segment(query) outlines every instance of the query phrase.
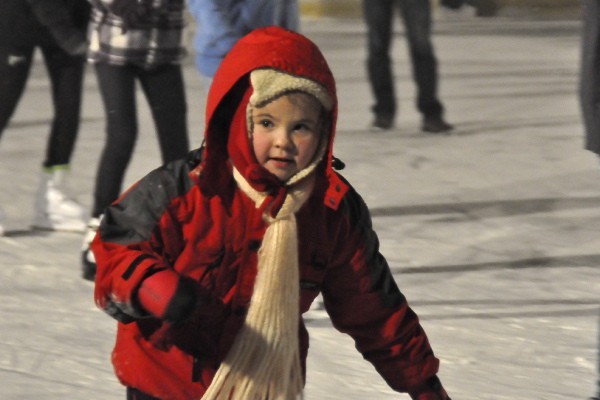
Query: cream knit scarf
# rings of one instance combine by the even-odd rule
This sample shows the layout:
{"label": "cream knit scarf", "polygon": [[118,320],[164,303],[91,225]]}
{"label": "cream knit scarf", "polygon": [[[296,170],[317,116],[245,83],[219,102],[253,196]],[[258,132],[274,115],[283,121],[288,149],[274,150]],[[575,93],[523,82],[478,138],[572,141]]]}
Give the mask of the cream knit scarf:
{"label": "cream knit scarf", "polygon": [[[310,195],[312,184],[311,179],[302,179],[312,171],[314,165],[294,177],[295,184],[289,188],[283,204],[275,218],[269,217],[269,210],[265,211],[263,217],[268,224],[258,256],[257,274],[254,289],[245,322],[202,400],[292,400],[301,395],[303,388],[303,378],[300,360],[298,335],[299,325],[299,273],[297,228],[295,214]],[[256,191],[234,167],[234,177],[240,189],[254,201],[258,209],[268,194]]]}

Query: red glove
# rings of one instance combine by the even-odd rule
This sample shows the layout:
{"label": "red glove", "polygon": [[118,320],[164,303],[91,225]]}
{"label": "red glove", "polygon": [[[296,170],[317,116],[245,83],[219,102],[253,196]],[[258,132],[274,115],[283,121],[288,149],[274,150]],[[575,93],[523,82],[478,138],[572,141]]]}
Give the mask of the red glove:
{"label": "red glove", "polygon": [[138,300],[143,309],[155,317],[172,322],[177,322],[186,319],[191,313],[196,303],[197,296],[194,281],[182,277],[173,270],[167,269],[155,273],[143,280],[137,294]]}
{"label": "red glove", "polygon": [[420,386],[416,388],[409,391],[410,399],[417,400],[451,400],[444,388],[443,388],[439,379],[436,375],[430,378]]}

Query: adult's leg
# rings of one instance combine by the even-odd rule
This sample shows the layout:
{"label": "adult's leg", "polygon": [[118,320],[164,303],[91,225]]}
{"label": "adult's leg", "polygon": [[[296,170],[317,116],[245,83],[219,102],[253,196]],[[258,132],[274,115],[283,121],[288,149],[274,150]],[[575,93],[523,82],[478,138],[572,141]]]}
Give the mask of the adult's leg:
{"label": "adult's leg", "polygon": [[62,165],[69,165],[79,129],[83,78],[85,63],[85,58],[72,56],[56,46],[42,47],[42,53],[44,57],[51,83],[53,105],[55,113],[49,137],[44,164],[46,168]]}
{"label": "adult's leg", "polygon": [[[26,82],[29,74],[34,47],[22,47],[12,48],[0,46],[0,138],[3,132],[14,112],[25,87]],[[4,218],[4,212],[0,208],[0,237],[4,234],[3,222]]]}
{"label": "adult's leg", "polygon": [[404,22],[407,39],[412,62],[413,71],[413,75],[417,88],[417,109],[426,116],[441,116],[443,112],[443,107],[437,96],[438,83],[437,62],[431,40],[431,6],[429,0],[396,0],[399,5],[401,14]]}
{"label": "adult's leg", "polygon": [[135,91],[136,68],[122,67],[99,63],[96,67],[101,96],[103,100],[107,120],[105,145],[102,151],[96,178],[92,216],[98,218],[104,211],[120,194],[126,169],[131,159],[137,136],[137,119]]}
{"label": "adult's leg", "polygon": [[368,52],[367,61],[367,69],[369,80],[373,94],[375,98],[375,103],[372,109],[376,116],[381,116],[383,115],[393,117],[396,111],[396,105],[394,85],[394,79],[392,71],[392,63],[390,55],[390,47],[392,38],[393,20],[393,0],[363,0],[363,13],[368,31],[367,40],[367,48]]}
{"label": "adult's leg", "polygon": [[597,0],[583,0],[583,22],[581,56],[581,63],[579,93],[580,102],[585,130],[585,148],[600,155],[600,39],[600,5]]}
{"label": "adult's leg", "polygon": [[164,163],[185,157],[189,150],[189,145],[187,123],[187,104],[182,70],[180,65],[170,64],[146,71],[141,71],[139,77],[144,92],[148,100],[157,131],[162,157]]}
{"label": "adult's leg", "polygon": [[7,47],[0,47],[0,137],[11,118],[21,97],[25,87],[31,66],[34,47],[17,47],[13,48]]}
{"label": "adult's leg", "polygon": [[68,176],[67,168],[70,162],[79,127],[80,117],[81,97],[84,63],[84,58],[71,56],[57,46],[43,46],[41,48],[51,84],[52,102],[54,109],[54,116],[47,143],[46,156],[43,165],[45,169],[41,174],[35,202],[35,211],[33,226],[40,229],[68,231],[83,231],[85,227],[86,209],[69,197]]}

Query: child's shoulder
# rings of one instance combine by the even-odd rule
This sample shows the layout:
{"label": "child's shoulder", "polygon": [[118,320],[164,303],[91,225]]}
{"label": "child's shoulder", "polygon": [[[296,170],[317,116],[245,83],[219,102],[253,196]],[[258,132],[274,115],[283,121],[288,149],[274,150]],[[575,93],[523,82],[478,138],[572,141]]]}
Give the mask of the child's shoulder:
{"label": "child's shoulder", "polygon": [[334,170],[333,173],[337,179],[344,187],[344,192],[340,200],[336,211],[343,213],[352,223],[356,223],[358,224],[367,222],[370,226],[370,217],[368,208],[363,198],[350,182],[339,172]]}
{"label": "child's shoulder", "polygon": [[137,197],[144,197],[146,196],[155,198],[162,197],[171,199],[186,193],[197,183],[191,177],[191,171],[198,167],[201,161],[201,149],[196,149],[188,153],[186,157],[169,162],[153,170],[132,186],[130,190],[134,191]]}

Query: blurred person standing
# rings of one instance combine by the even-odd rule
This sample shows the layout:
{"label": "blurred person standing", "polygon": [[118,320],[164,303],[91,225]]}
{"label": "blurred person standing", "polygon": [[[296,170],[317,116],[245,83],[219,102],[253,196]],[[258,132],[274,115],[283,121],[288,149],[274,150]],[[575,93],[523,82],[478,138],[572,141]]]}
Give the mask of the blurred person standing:
{"label": "blurred person standing", "polygon": [[189,11],[197,23],[194,39],[195,59],[196,68],[200,74],[205,91],[208,92],[212,78],[224,57],[238,40],[256,28],[274,25],[294,31],[299,31],[299,9],[297,0],[188,0]]}
{"label": "blurred person standing", "polygon": [[367,27],[367,39],[368,51],[367,66],[368,76],[375,102],[372,108],[374,115],[373,128],[385,130],[393,129],[397,110],[390,46],[392,42],[394,13],[398,12],[404,23],[407,40],[412,63],[413,77],[417,88],[417,96],[416,103],[419,112],[423,115],[421,129],[426,132],[435,133],[448,132],[454,128],[443,119],[444,108],[438,97],[438,80],[437,63],[431,38],[431,5],[429,0],[363,0],[363,13]]}
{"label": "blurred person standing", "polygon": [[136,97],[136,82],[138,82],[148,102],[157,132],[162,159],[164,163],[184,157],[189,151],[187,120],[187,105],[181,61],[186,55],[183,39],[185,0],[93,0],[89,33],[90,45],[87,60],[94,65],[106,114],[106,139],[97,171],[91,217],[82,247],[82,270],[84,279],[93,280],[95,276],[96,264],[89,246],[94,236],[105,208],[118,198],[121,191],[126,170],[132,156],[138,133]]}
{"label": "blurred person standing", "polygon": [[579,96],[585,133],[585,147],[584,148],[600,156],[600,39],[600,0],[583,0],[583,20],[580,75]]}
{"label": "blurred person standing", "polygon": [[[583,7],[580,74],[579,81],[579,98],[583,121],[585,137],[585,149],[591,151],[600,157],[600,0],[582,0]],[[597,393],[595,397],[590,398],[590,400],[600,400],[600,326],[599,324],[598,337],[598,348]]]}
{"label": "blurred person standing", "polygon": [[[0,137],[7,126],[25,89],[36,48],[40,49],[49,77],[54,115],[48,138],[45,158],[35,201],[34,228],[67,231],[84,231],[86,210],[67,195],[66,179],[79,128],[82,90],[85,65],[85,54],[87,47],[86,31],[89,19],[90,7],[87,0],[1,0],[0,5]],[[4,231],[0,222],[0,235]],[[0,219],[4,216],[0,210]]]}

